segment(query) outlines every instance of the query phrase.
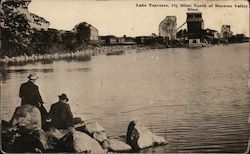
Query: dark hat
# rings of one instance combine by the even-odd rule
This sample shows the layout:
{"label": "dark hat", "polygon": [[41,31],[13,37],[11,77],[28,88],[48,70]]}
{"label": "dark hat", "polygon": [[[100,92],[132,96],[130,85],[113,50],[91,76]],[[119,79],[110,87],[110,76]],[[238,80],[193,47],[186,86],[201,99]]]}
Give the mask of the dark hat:
{"label": "dark hat", "polygon": [[62,94],[58,96],[60,100],[66,100],[67,103],[69,99],[68,98],[66,94]]}
{"label": "dark hat", "polygon": [[38,77],[35,73],[31,73],[30,75],[29,73],[28,79],[33,80],[37,79]]}

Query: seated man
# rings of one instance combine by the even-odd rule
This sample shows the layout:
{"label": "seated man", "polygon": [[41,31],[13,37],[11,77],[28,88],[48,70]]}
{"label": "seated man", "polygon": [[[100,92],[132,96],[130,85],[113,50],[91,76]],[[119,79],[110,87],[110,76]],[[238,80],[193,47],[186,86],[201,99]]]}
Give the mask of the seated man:
{"label": "seated man", "polygon": [[69,100],[66,95],[67,94],[61,94],[63,95],[59,95],[59,102],[52,104],[49,114],[49,115],[51,119],[51,125],[49,126],[59,129],[66,129],[71,126],[72,126],[73,122],[73,115],[70,108],[69,104],[65,103]]}

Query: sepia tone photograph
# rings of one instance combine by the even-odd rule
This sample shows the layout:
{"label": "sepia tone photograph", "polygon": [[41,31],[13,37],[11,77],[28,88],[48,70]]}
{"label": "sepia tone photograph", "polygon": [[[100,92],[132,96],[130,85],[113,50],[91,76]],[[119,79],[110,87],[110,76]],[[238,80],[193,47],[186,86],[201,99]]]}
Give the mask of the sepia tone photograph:
{"label": "sepia tone photograph", "polygon": [[110,153],[250,153],[250,118],[249,35],[249,1],[243,0],[133,0],[0,0],[0,81],[1,153],[90,153],[95,154]]}

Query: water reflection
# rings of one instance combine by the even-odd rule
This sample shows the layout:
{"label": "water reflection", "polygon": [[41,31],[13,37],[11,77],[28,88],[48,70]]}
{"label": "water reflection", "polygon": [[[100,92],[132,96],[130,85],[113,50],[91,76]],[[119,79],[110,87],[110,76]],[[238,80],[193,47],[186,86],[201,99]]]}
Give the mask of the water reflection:
{"label": "water reflection", "polygon": [[[30,63],[17,63],[9,65],[1,65],[0,68],[0,72],[2,81],[4,82],[9,79],[10,79],[10,74],[14,73],[21,74],[21,75],[26,74],[26,75],[31,72],[42,73],[52,73],[54,70],[54,68],[42,68],[44,67],[30,68],[26,66],[31,66],[31,65],[35,66],[38,64],[49,67],[53,66],[54,61],[50,60],[43,60],[45,61]],[[76,72],[74,71],[80,72],[84,72],[91,71],[92,68],[88,67],[78,68],[78,67],[76,68],[68,68],[66,72]],[[59,60],[57,61],[63,62],[67,61],[69,63],[79,62],[79,63],[83,62],[78,59],[69,59],[67,60]],[[55,65],[57,65],[56,63]]]}
{"label": "water reflection", "polygon": [[2,69],[1,72],[3,78],[2,79],[3,83],[4,82],[9,79],[10,79],[11,76],[10,75],[14,73],[16,74],[25,75],[26,75],[30,72],[35,72],[40,73],[40,72],[44,73],[48,73],[53,72],[53,69],[9,69],[5,70],[7,69]]}
{"label": "water reflection", "polygon": [[66,72],[87,72],[92,70],[92,68],[71,68],[66,70],[68,71]]}

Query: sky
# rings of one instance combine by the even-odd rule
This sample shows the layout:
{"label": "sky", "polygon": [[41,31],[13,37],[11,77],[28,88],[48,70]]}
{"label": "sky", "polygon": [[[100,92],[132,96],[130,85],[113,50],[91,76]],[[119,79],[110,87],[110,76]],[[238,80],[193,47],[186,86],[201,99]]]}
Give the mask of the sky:
{"label": "sky", "polygon": [[[202,12],[204,23],[204,28],[214,29],[220,32],[223,24],[230,25],[234,34],[239,33],[243,33],[249,36],[249,2],[244,0],[232,1],[227,1],[223,0],[219,1],[214,0],[190,1],[185,1],[181,0],[175,1],[154,1],[132,0],[128,1],[120,0],[100,1],[68,0],[32,0],[29,6],[29,11],[38,15],[44,18],[50,22],[50,28],[54,28],[64,30],[71,30],[77,24],[84,21],[90,23],[99,30],[99,35],[112,35],[121,36],[125,35],[130,36],[151,35],[153,33],[158,34],[159,23],[167,16],[177,16],[177,28],[184,23],[186,19],[186,12],[190,12],[187,7],[180,7],[181,4],[190,4],[192,9],[197,9],[196,11]],[[150,7],[149,4],[167,5],[170,7]],[[234,7],[227,8],[215,7],[216,3],[218,5],[230,5]],[[233,6],[236,4],[248,7],[246,8]],[[145,7],[137,7],[141,4],[148,5]],[[206,7],[195,7],[194,4],[202,6],[206,5]],[[214,5],[211,7],[208,5]],[[186,26],[182,27],[186,29]],[[177,4],[178,8],[175,7]]]}

